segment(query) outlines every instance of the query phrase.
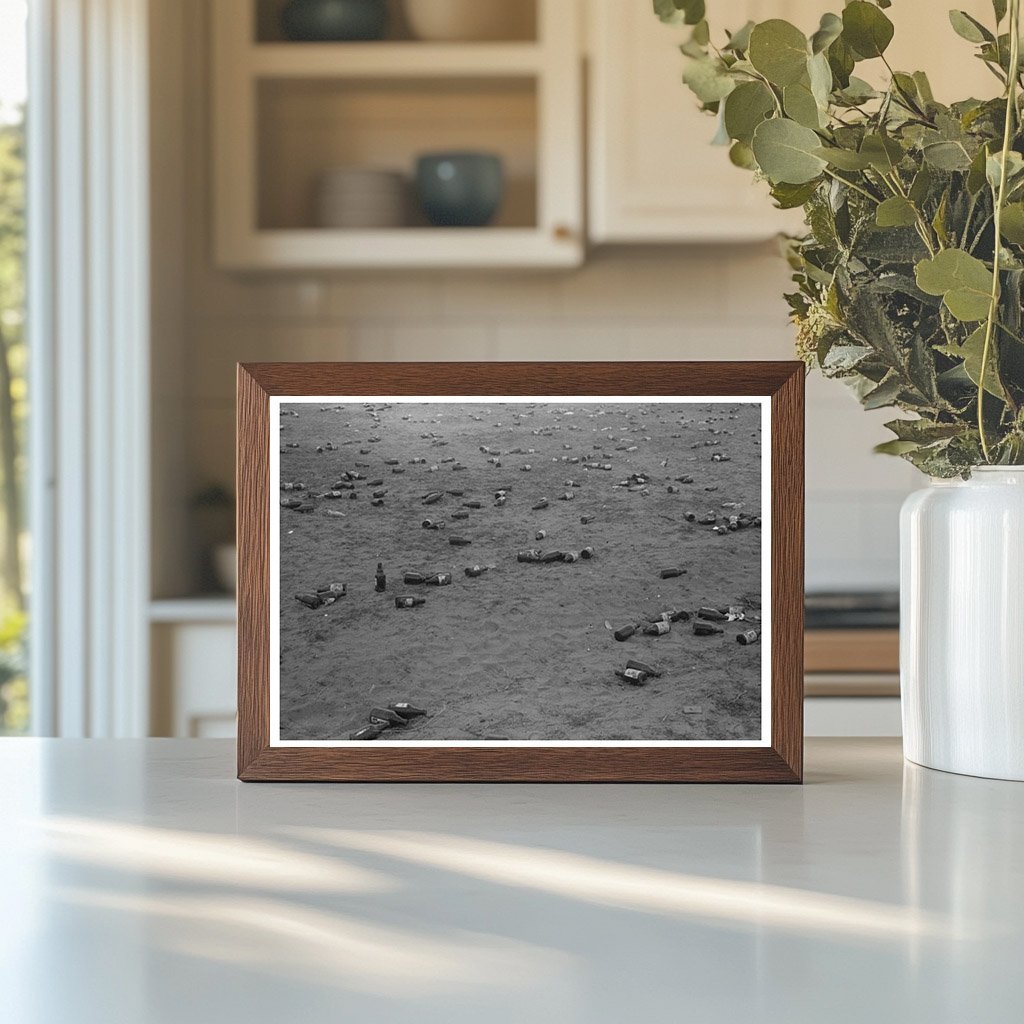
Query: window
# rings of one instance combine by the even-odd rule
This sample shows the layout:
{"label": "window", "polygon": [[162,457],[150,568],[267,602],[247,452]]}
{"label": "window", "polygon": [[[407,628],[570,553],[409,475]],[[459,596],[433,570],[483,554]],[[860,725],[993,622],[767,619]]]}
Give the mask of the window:
{"label": "window", "polygon": [[26,665],[26,561],[29,555],[25,511],[25,452],[27,408],[25,318],[25,212],[26,0],[0,0],[0,734],[21,734],[29,728],[29,698]]}

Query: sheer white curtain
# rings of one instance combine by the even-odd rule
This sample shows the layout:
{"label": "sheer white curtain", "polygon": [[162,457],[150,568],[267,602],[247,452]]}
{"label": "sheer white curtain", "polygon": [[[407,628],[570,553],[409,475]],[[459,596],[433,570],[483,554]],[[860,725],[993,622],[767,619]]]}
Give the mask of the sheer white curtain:
{"label": "sheer white curtain", "polygon": [[146,734],[148,717],[148,543],[149,265],[147,0],[31,0],[29,35],[29,313],[32,403],[30,473],[33,562],[31,605],[31,673],[36,733],[66,736],[130,736]]}

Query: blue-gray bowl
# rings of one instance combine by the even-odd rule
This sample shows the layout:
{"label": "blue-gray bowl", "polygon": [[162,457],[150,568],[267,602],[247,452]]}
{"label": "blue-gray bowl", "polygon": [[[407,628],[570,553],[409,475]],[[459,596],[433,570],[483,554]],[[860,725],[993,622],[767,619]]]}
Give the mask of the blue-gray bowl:
{"label": "blue-gray bowl", "polygon": [[281,12],[281,23],[285,38],[294,41],[366,41],[382,39],[386,31],[388,20],[387,0],[291,0]]}
{"label": "blue-gray bowl", "polygon": [[498,155],[479,152],[447,152],[426,154],[417,159],[416,190],[422,207],[430,223],[436,226],[455,227],[480,227],[489,224],[499,210],[505,191],[503,163]]}

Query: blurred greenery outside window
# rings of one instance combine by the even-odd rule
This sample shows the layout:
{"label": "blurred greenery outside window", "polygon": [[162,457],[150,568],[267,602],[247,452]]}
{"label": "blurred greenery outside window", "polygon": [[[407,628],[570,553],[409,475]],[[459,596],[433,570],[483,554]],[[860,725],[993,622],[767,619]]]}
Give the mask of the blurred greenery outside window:
{"label": "blurred greenery outside window", "polygon": [[0,735],[24,733],[29,727],[29,692],[27,672],[26,564],[29,550],[25,511],[26,435],[28,396],[26,383],[27,355],[25,335],[25,155],[26,65],[25,0],[0,0]]}

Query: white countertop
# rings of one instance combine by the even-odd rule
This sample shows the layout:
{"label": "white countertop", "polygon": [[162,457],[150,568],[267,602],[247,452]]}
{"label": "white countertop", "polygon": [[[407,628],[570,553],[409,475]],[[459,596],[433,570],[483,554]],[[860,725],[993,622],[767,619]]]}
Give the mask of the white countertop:
{"label": "white countertop", "polygon": [[236,783],[230,741],[0,741],[0,989],[4,1024],[90,1024],[391,1022],[500,1024],[678,1022],[990,1024],[1024,1019],[1024,785],[952,776],[902,764],[898,740],[810,740],[805,787],[648,786],[244,785]]}

